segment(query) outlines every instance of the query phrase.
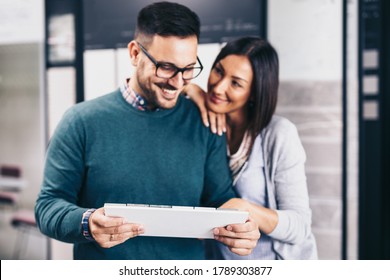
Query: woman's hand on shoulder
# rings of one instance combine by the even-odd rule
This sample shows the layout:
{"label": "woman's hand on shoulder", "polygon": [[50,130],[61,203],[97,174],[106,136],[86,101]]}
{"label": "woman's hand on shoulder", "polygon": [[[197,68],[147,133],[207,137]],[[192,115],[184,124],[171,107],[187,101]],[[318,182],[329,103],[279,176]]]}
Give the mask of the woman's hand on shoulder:
{"label": "woman's hand on shoulder", "polygon": [[205,126],[210,128],[213,133],[218,133],[218,135],[222,135],[226,130],[226,119],[225,114],[216,113],[210,110],[206,106],[206,101],[205,97],[206,93],[202,88],[195,84],[189,83],[191,84],[186,85],[184,89],[183,88],[183,93],[193,101],[197,106],[201,114],[202,120]]}

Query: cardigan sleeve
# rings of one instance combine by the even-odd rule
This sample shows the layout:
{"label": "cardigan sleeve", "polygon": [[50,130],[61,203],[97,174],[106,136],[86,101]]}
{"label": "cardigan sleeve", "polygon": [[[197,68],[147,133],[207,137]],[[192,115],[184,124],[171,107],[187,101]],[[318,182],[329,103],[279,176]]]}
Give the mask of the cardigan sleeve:
{"label": "cardigan sleeve", "polygon": [[299,138],[298,132],[295,126],[289,121],[283,118],[279,118],[272,123],[268,129],[268,135],[266,135],[266,148],[267,152],[265,158],[268,162],[269,180],[272,186],[269,195],[274,207],[270,206],[276,210],[279,218],[278,224],[269,236],[280,241],[292,244],[299,244],[305,241],[311,234],[311,210],[309,206],[309,201],[304,164],[306,160],[306,154]]}

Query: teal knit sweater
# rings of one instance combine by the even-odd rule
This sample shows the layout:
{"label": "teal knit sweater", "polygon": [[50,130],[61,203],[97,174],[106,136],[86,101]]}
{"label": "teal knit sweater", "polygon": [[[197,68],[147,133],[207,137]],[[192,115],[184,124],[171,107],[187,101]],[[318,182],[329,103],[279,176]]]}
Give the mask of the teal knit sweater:
{"label": "teal knit sweater", "polygon": [[100,208],[106,203],[130,203],[217,207],[234,196],[227,162],[225,138],[214,135],[202,125],[198,110],[190,101],[180,96],[178,103],[173,109],[153,112],[138,111],[124,100],[119,90],[99,98],[75,105],[64,116],[51,139],[47,152],[44,174],[44,178],[35,209],[38,226],[44,234],[64,242],[74,243],[74,259],[203,259],[204,255],[202,243],[198,239],[138,237],[130,239],[124,243],[109,249],[102,248],[95,242],[88,241],[83,237],[80,225],[82,214],[89,208]]}

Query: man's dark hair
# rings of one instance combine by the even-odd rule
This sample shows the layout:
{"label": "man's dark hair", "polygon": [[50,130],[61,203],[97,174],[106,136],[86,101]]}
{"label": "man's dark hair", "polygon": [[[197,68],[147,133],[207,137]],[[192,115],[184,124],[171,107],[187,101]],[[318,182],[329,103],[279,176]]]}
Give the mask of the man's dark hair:
{"label": "man's dark hair", "polygon": [[137,25],[134,38],[139,39],[139,37],[146,37],[143,39],[151,39],[154,35],[165,36],[163,37],[171,36],[184,37],[196,36],[199,41],[200,29],[200,21],[198,15],[188,8],[180,4],[169,2],[157,2],[145,7],[139,12],[137,20]]}

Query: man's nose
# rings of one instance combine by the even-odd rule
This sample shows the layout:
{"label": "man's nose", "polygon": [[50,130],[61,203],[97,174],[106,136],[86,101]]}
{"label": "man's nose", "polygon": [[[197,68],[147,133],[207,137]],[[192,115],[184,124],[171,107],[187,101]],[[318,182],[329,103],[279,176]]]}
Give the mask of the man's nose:
{"label": "man's nose", "polygon": [[182,72],[178,72],[175,76],[169,79],[169,84],[176,88],[177,89],[181,89],[186,83],[187,82],[183,80],[183,76]]}

